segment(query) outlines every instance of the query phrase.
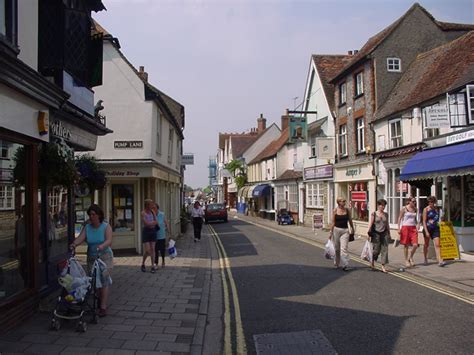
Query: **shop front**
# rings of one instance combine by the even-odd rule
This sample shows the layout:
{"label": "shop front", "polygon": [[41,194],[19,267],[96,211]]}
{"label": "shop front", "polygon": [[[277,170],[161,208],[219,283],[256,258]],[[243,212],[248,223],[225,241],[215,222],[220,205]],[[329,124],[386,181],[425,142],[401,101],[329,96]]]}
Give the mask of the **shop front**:
{"label": "shop front", "polygon": [[258,216],[265,219],[275,220],[276,216],[275,215],[275,211],[273,197],[273,187],[269,184],[259,184],[255,186],[252,192],[252,196],[254,201],[256,205],[256,209],[258,212]]}
{"label": "shop front", "polygon": [[336,166],[334,170],[335,198],[341,197],[346,200],[346,206],[350,211],[356,230],[356,234],[361,235],[366,235],[368,224],[370,211],[374,211],[376,204],[376,191],[375,180],[372,174],[372,162],[366,162],[362,164],[349,164],[342,166]]}
{"label": "shop front", "polygon": [[333,165],[331,164],[313,167],[308,167],[304,169],[303,176],[306,194],[305,201],[304,224],[313,228],[328,228],[332,222],[331,220],[332,212],[334,208],[334,195],[333,172]]}

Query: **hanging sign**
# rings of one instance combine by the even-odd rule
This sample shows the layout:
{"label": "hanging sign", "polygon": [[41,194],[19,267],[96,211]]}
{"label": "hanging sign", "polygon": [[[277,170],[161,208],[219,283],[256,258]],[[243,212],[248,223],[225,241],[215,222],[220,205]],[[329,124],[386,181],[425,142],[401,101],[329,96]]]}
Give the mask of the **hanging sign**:
{"label": "hanging sign", "polygon": [[307,140],[307,121],[306,117],[299,117],[291,116],[289,122],[289,143],[304,142],[308,141]]}
{"label": "hanging sign", "polygon": [[441,257],[443,260],[454,259],[459,259],[460,257],[456,238],[453,227],[452,222],[440,222],[440,247]]}

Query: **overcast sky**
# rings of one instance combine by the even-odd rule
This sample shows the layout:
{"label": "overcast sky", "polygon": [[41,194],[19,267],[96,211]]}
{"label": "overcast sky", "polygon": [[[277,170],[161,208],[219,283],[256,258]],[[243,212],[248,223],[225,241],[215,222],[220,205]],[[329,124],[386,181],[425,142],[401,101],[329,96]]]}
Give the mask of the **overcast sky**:
{"label": "overcast sky", "polygon": [[[280,118],[286,108],[292,109],[302,101],[311,54],[346,54],[348,50],[360,49],[367,39],[392,23],[409,9],[414,1],[400,0],[311,0],[304,1],[280,0],[267,1],[252,0],[102,0],[108,10],[94,16],[105,29],[119,39],[124,54],[136,68],[143,64],[149,75],[149,82],[184,105],[186,113],[184,152],[195,153],[194,165],[186,168],[185,183],[195,188],[208,186],[208,157],[217,153],[218,132],[242,132],[256,126],[256,120],[262,112],[268,125],[275,122],[280,126]],[[474,23],[474,0],[421,0],[420,4],[439,20],[449,22]]]}

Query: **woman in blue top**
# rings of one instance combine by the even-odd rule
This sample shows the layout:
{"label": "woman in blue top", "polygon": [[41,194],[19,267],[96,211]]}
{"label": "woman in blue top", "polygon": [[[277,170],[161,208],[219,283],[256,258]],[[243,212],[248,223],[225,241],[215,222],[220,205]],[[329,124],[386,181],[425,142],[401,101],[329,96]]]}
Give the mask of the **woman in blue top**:
{"label": "woman in blue top", "polygon": [[428,206],[424,208],[423,213],[424,240],[424,244],[423,253],[424,251],[425,264],[427,264],[427,259],[428,249],[430,238],[433,240],[434,245],[436,254],[438,260],[438,264],[441,268],[446,265],[441,257],[440,248],[440,229],[439,225],[440,219],[440,209],[436,205],[436,197],[432,196],[427,197]]}
{"label": "woman in blue top", "polygon": [[100,297],[100,303],[99,316],[102,317],[106,315],[107,304],[109,295],[110,278],[108,277],[113,267],[113,255],[111,247],[112,241],[112,230],[109,224],[104,221],[104,212],[98,205],[93,204],[86,210],[89,217],[89,221],[82,230],[80,234],[71,245],[71,249],[75,249],[75,247],[81,244],[85,241],[88,245],[87,256],[87,263],[89,274],[98,255],[107,266],[108,275],[103,274],[101,278],[102,284],[102,288],[99,289]]}
{"label": "woman in blue top", "polygon": [[158,224],[160,228],[157,232],[157,238],[155,246],[155,265],[158,265],[159,254],[161,254],[162,262],[162,267],[165,267],[165,263],[166,241],[166,237],[169,232],[169,226],[168,222],[165,217],[164,212],[159,210],[159,206],[156,202],[153,210],[155,213]]}

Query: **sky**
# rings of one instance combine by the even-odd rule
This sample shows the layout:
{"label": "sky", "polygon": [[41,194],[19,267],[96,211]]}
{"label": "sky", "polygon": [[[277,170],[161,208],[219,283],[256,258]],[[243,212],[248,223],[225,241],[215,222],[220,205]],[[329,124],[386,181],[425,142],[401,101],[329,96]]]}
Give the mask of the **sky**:
{"label": "sky", "polygon": [[[281,116],[287,109],[293,109],[301,103],[307,78],[311,54],[347,54],[348,50],[360,49],[368,39],[403,15],[415,2],[405,0],[164,0],[102,0],[108,10],[94,14],[94,18],[110,33],[119,39],[123,53],[135,67],[145,66],[149,82],[185,106],[184,153],[194,153],[194,165],[186,167],[184,183],[194,188],[207,187],[209,157],[217,154],[219,133],[248,131],[257,125],[257,118],[262,114],[267,120],[267,127],[275,122],[280,126]],[[447,22],[474,23],[474,0],[420,0],[420,4],[438,20]]]}

